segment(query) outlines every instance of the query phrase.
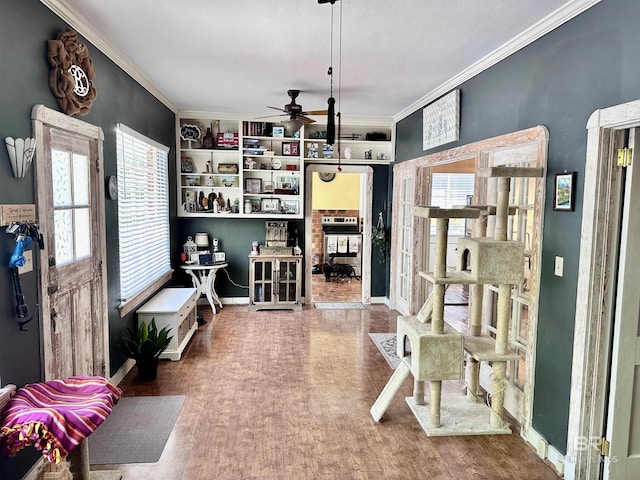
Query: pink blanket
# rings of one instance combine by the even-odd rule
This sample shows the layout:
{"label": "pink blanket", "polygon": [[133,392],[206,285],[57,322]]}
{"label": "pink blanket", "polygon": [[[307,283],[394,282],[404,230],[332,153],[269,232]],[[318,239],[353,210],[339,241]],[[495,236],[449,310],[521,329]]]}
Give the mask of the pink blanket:
{"label": "pink blanket", "polygon": [[62,380],[54,380],[41,383],[29,384],[19,390],[0,414],[0,441],[4,450],[10,455],[14,455],[24,447],[34,445],[50,463],[58,463],[85,438],[91,434],[107,417],[122,395],[122,391],[101,377],[78,376]]}

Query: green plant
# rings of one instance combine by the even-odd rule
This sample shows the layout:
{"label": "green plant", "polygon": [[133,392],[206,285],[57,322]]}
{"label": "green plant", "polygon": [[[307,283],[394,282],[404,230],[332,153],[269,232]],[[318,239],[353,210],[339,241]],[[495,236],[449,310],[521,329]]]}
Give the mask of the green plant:
{"label": "green plant", "polygon": [[372,245],[377,248],[377,254],[378,262],[382,264],[386,262],[387,257],[390,251],[390,240],[389,236],[383,227],[379,226],[375,226],[372,231]]}
{"label": "green plant", "polygon": [[168,336],[172,329],[165,327],[158,332],[154,317],[151,321],[148,325],[144,322],[140,322],[137,331],[135,331],[129,327],[125,327],[125,332],[118,344],[126,357],[138,360],[157,358],[168,346],[173,337]]}

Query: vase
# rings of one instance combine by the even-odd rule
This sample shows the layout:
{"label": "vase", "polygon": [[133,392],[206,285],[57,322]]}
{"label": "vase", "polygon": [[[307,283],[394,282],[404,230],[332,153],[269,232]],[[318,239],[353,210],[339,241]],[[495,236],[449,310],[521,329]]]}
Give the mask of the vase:
{"label": "vase", "polygon": [[136,365],[138,372],[139,379],[142,381],[151,381],[157,379],[157,370],[159,361],[157,357],[153,357],[149,358],[140,358],[136,360]]}
{"label": "vase", "polygon": [[205,135],[202,140],[202,148],[207,149],[213,149],[214,147],[214,139],[211,128],[209,127],[208,127]]}

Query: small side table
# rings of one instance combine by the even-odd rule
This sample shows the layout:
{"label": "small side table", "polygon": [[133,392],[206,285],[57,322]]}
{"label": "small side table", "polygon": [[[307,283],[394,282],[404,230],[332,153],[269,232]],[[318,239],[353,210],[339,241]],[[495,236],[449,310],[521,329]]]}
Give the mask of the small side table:
{"label": "small side table", "polygon": [[227,267],[228,263],[219,263],[221,264],[205,265],[196,264],[190,265],[181,265],[181,268],[185,270],[190,276],[194,287],[198,290],[198,295],[205,294],[208,301],[211,307],[213,314],[216,314],[215,302],[217,302],[221,309],[223,306],[215,290],[215,279],[218,270]]}

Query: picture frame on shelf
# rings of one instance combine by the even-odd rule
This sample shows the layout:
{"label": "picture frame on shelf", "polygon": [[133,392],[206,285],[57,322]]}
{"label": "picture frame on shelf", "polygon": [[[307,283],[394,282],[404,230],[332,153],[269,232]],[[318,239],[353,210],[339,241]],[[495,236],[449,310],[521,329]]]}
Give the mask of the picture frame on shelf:
{"label": "picture frame on shelf", "polygon": [[299,143],[297,142],[283,142],[282,145],[282,155],[285,156],[299,156]]}
{"label": "picture frame on shelf", "polygon": [[283,138],[284,136],[284,127],[278,126],[274,126],[272,130],[272,136],[275,138]]}
{"label": "picture frame on shelf", "polygon": [[263,191],[266,193],[273,193],[274,189],[274,183],[271,181],[265,181],[263,187]]}
{"label": "picture frame on shelf", "polygon": [[297,215],[299,212],[299,202],[295,200],[282,200],[280,209],[282,213],[287,214]]}
{"label": "picture frame on shelf", "polygon": [[266,212],[279,212],[280,210],[280,200],[276,198],[265,198],[261,199],[261,211]]}
{"label": "picture frame on shelf", "polygon": [[257,178],[246,178],[245,181],[245,191],[248,193],[253,194],[257,194],[261,193],[262,189],[262,180]]}
{"label": "picture frame on shelf", "polygon": [[318,157],[318,148],[319,144],[317,143],[309,143],[307,146],[307,158],[317,159]]}
{"label": "picture frame on shelf", "polygon": [[554,191],[554,197],[553,210],[558,211],[573,211],[575,206],[575,190],[576,172],[564,172],[555,174]]}
{"label": "picture frame on shelf", "polygon": [[182,156],[181,159],[181,172],[184,173],[196,173],[195,166],[192,158],[188,156]]}
{"label": "picture frame on shelf", "polygon": [[188,186],[200,186],[200,176],[198,175],[186,175],[185,178],[185,185]]}

